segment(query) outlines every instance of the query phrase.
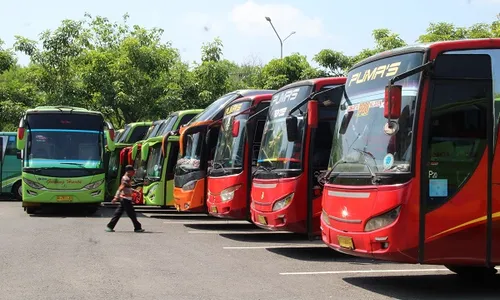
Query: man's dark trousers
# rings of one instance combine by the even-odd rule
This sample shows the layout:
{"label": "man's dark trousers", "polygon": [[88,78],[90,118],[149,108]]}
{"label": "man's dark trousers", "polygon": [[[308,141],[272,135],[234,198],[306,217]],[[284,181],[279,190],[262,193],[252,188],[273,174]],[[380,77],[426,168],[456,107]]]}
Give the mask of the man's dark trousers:
{"label": "man's dark trousers", "polygon": [[131,200],[120,198],[120,206],[116,209],[112,218],[110,222],[109,222],[107,226],[113,230],[122,215],[125,210],[128,216],[132,221],[134,225],[134,230],[140,230],[142,227],[141,223],[137,220],[136,212],[135,211]]}

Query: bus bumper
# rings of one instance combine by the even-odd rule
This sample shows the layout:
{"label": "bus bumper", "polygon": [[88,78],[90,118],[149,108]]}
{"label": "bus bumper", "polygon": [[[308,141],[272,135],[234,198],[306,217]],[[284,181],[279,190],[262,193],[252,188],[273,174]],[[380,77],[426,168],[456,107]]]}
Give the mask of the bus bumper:
{"label": "bus bumper", "polygon": [[359,257],[372,258],[391,261],[411,263],[415,263],[415,260],[398,250],[397,239],[392,228],[394,224],[388,227],[383,228],[370,232],[347,232],[338,230],[326,223],[323,216],[321,219],[321,233],[323,242],[331,248],[342,253]]}

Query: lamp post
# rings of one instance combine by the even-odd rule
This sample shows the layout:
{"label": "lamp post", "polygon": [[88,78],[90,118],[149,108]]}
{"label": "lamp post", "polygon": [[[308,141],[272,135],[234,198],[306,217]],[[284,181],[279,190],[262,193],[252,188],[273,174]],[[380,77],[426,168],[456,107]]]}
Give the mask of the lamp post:
{"label": "lamp post", "polygon": [[286,38],[282,40],[275,28],[272,22],[270,17],[266,16],[265,19],[269,22],[277,36],[280,42],[281,54],[281,60],[283,57],[283,46],[284,40],[285,42],[289,37],[297,32],[293,31],[286,37]]}

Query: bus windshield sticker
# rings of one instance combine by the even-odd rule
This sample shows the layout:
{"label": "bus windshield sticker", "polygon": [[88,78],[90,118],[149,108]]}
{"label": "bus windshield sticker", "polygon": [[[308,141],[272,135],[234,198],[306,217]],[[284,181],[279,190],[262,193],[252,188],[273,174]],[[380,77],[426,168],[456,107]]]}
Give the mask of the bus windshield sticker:
{"label": "bus windshield sticker", "polygon": [[432,197],[447,197],[448,195],[448,180],[446,179],[430,179],[429,182],[429,196]]}
{"label": "bus windshield sticker", "polygon": [[393,155],[389,153],[384,157],[383,162],[384,170],[386,170],[390,169],[393,165],[394,161],[394,157]]}

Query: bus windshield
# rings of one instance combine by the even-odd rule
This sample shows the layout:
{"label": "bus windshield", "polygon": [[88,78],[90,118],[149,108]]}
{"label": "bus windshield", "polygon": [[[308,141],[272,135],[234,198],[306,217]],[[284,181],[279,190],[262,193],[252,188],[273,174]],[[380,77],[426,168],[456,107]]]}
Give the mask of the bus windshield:
{"label": "bus windshield", "polygon": [[286,118],[290,110],[294,108],[299,103],[309,96],[312,90],[311,84],[306,86],[294,87],[275,94],[273,96],[269,107],[269,111],[264,130],[260,149],[258,157],[258,166],[275,169],[298,170],[302,169],[302,162],[301,158],[305,125],[304,115],[306,108],[306,103],[292,114],[297,116],[298,124],[297,136],[300,138],[293,142],[289,142],[287,138],[286,125]]}
{"label": "bus windshield", "polygon": [[[221,128],[219,132],[216,151],[215,152],[212,170],[216,170],[222,167],[224,169],[230,168],[239,169],[243,169],[243,160],[245,141],[246,141],[245,128],[248,117],[246,113],[237,115],[236,117],[231,117],[247,109],[252,105],[250,101],[236,103],[226,108],[224,117]],[[237,137],[233,137],[232,133],[233,127],[233,119],[240,121],[239,129],[239,133]]]}
{"label": "bus windshield", "polygon": [[102,162],[104,142],[103,129],[103,120],[102,116],[96,115],[74,114],[57,114],[35,114],[27,116],[28,130],[28,142],[26,156],[24,162],[24,166],[30,168],[80,168],[93,169],[102,168]]}
{"label": "bus windshield", "polygon": [[145,172],[142,160],[141,161],[141,157],[140,150],[138,150],[136,156],[134,160],[133,166],[136,172],[135,173],[133,177],[133,180],[137,182],[141,182],[144,178]]}
{"label": "bus windshield", "polygon": [[150,147],[148,155],[147,163],[146,168],[146,177],[151,181],[159,181],[161,176],[162,166],[162,159],[161,142],[159,142],[154,145]]}
{"label": "bus windshield", "polygon": [[386,134],[384,130],[388,120],[384,117],[384,99],[385,87],[390,79],[395,76],[421,65],[423,61],[423,53],[410,53],[386,58],[363,65],[349,72],[337,120],[337,124],[328,168],[334,173],[345,172],[357,173],[380,172],[388,173],[409,172],[411,161],[412,129],[419,86],[420,72],[395,83],[402,86],[402,95],[401,114],[399,119],[395,120],[399,126],[399,130],[393,135]]}
{"label": "bus windshield", "polygon": [[202,148],[204,134],[200,132],[196,132],[198,133],[188,134],[184,137],[187,139],[185,150],[182,157],[179,151],[179,158],[177,162],[176,171],[176,175],[181,175],[192,172],[200,170],[200,163]]}

